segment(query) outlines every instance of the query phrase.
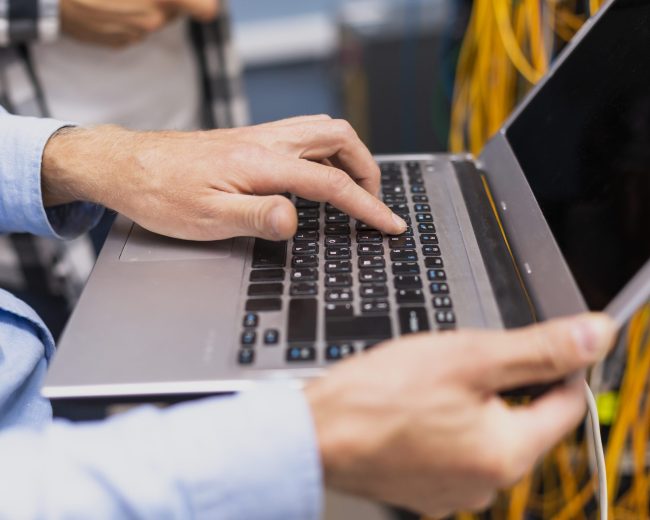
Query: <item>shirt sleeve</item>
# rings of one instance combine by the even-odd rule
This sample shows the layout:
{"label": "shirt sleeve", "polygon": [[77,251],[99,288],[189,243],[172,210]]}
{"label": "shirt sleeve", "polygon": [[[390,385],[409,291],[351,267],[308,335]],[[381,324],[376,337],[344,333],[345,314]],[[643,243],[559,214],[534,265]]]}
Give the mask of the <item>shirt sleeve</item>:
{"label": "shirt sleeve", "polygon": [[60,32],[59,9],[59,0],[40,0],[36,1],[26,0],[0,0],[0,47],[16,44],[29,43],[37,41],[47,42],[56,39]]}
{"label": "shirt sleeve", "polygon": [[322,500],[322,479],[316,438],[310,411],[302,392],[272,383],[232,397],[214,398],[161,410],[151,407],[145,407],[100,423],[81,425],[57,422],[41,431],[15,429],[0,436],[0,518],[165,518],[314,520],[320,517]]}
{"label": "shirt sleeve", "polygon": [[41,182],[41,169],[43,152],[49,139],[57,130],[71,124],[51,119],[42,119],[10,115],[0,107],[0,232],[25,232],[37,235],[68,239],[73,238],[93,227],[101,217],[104,209],[93,204],[80,202],[45,210],[42,199]]}

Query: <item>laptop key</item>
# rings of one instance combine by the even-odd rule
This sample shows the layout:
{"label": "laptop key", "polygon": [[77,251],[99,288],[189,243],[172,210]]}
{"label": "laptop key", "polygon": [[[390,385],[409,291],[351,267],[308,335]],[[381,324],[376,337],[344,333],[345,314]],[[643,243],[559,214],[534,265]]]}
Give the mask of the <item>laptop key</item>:
{"label": "laptop key", "polygon": [[332,235],[334,236],[326,236],[324,240],[325,247],[333,247],[331,246],[340,247],[349,247],[351,244],[351,240],[349,236],[338,236]]}
{"label": "laptop key", "polygon": [[290,288],[290,296],[314,296],[318,294],[318,285],[315,283],[309,282],[293,283]]}
{"label": "laptop key", "polygon": [[384,284],[372,284],[368,285],[362,285],[359,290],[361,298],[365,299],[369,299],[383,298],[388,296],[388,287]]}
{"label": "laptop key", "polygon": [[326,359],[330,361],[335,361],[347,358],[355,353],[355,348],[352,344],[348,343],[340,343],[336,344],[332,344],[327,346],[325,354]]}
{"label": "laptop key", "polygon": [[284,267],[286,262],[287,250],[287,241],[275,242],[257,238],[254,243],[252,265],[253,268],[275,267]]}
{"label": "laptop key", "polygon": [[450,290],[448,284],[443,282],[444,283],[436,282],[432,282],[430,285],[430,290],[432,294],[449,294]]}
{"label": "laptop key", "polygon": [[349,216],[343,213],[333,213],[331,214],[327,214],[325,218],[325,222],[328,224],[346,223],[347,224],[350,220]]}
{"label": "laptop key", "polygon": [[424,295],[421,289],[399,289],[396,294],[396,300],[398,304],[424,303]]}
{"label": "laptop key", "polygon": [[390,257],[391,261],[412,262],[416,262],[418,259],[418,255],[416,250],[412,250],[406,249],[407,250],[399,249],[393,249],[390,253]]}
{"label": "laptop key", "polygon": [[416,247],[414,239],[409,237],[400,236],[398,237],[390,237],[388,241],[390,249],[412,249]]}
{"label": "laptop key", "polygon": [[411,262],[394,262],[392,265],[392,271],[394,275],[409,274],[420,274],[420,269],[419,264]]}
{"label": "laptop key", "polygon": [[298,221],[298,231],[304,231],[308,230],[315,231],[319,229],[320,223],[318,219],[302,219]]}
{"label": "laptop key", "polygon": [[443,268],[444,266],[444,262],[442,258],[440,257],[428,257],[426,258],[425,259],[425,267],[428,268]]}
{"label": "laptop key", "polygon": [[394,278],[394,285],[396,289],[418,289],[422,288],[422,281],[419,275],[399,275]]}
{"label": "laptop key", "polygon": [[399,316],[400,330],[402,335],[411,334],[421,332],[430,331],[430,325],[426,309],[423,307],[412,307],[408,308],[400,308],[398,312]]}
{"label": "laptop key", "polygon": [[244,348],[239,351],[238,356],[238,363],[242,365],[249,365],[253,363],[255,358],[255,350],[248,348]]}
{"label": "laptop key", "polygon": [[294,242],[313,242],[313,241],[317,242],[319,239],[319,232],[315,230],[310,230],[306,231],[298,231],[294,237]]}
{"label": "laptop key", "polygon": [[384,255],[384,249],[383,245],[379,244],[359,244],[357,247],[357,254],[360,256],[365,256]]}
{"label": "laptop key", "polygon": [[349,247],[328,247],[326,250],[325,256],[327,260],[347,259],[351,259],[351,251]]}
{"label": "laptop key", "polygon": [[325,287],[348,287],[352,286],[352,279],[351,275],[347,274],[335,274],[331,275],[327,275],[325,278]]}
{"label": "laptop key", "polygon": [[241,344],[245,346],[252,346],[255,344],[257,335],[255,331],[253,330],[247,330],[242,333],[240,340]]}
{"label": "laptop key", "polygon": [[431,213],[431,208],[429,204],[415,204],[414,208],[416,213]]}
{"label": "laptop key", "polygon": [[285,273],[283,269],[264,269],[262,270],[255,270],[251,271],[249,279],[252,282],[261,282],[276,281],[280,281],[284,280]]}
{"label": "laptop key", "polygon": [[351,231],[350,230],[350,226],[347,224],[328,224],[324,226],[324,231],[326,235],[349,235]]}
{"label": "laptop key", "polygon": [[288,348],[287,351],[286,360],[289,362],[307,362],[316,360],[316,351],[314,347],[308,346],[294,346]]}
{"label": "laptop key", "polygon": [[441,250],[439,246],[435,245],[425,245],[423,246],[422,247],[422,251],[425,256],[440,256],[441,254]]}
{"label": "laptop key", "polygon": [[432,281],[446,281],[447,279],[446,272],[442,269],[432,269],[427,271],[427,275],[429,280]]}
{"label": "laptop key", "polygon": [[267,329],[264,333],[264,344],[268,346],[277,345],[279,341],[279,331],[276,329]]}
{"label": "laptop key", "polygon": [[246,327],[257,327],[259,321],[258,318],[257,314],[250,312],[244,316],[243,322],[243,326]]}
{"label": "laptop key", "polygon": [[289,306],[287,332],[287,340],[289,343],[296,342],[313,342],[316,338],[318,301],[315,299],[295,299],[290,301]]}
{"label": "laptop key", "polygon": [[313,268],[302,268],[298,269],[294,269],[291,274],[291,282],[297,282],[316,281],[318,278],[318,271]]}
{"label": "laptop key", "polygon": [[448,309],[453,307],[452,299],[448,296],[437,296],[432,299],[432,303],[435,309]]}
{"label": "laptop key", "polygon": [[351,316],[354,314],[354,310],[352,304],[348,303],[338,304],[331,303],[327,303],[325,307],[325,314],[326,318],[335,317],[342,317]]}
{"label": "laptop key", "polygon": [[342,318],[327,318],[325,325],[325,335],[327,341],[380,340],[392,338],[392,330],[390,316],[375,316],[365,315]]}
{"label": "laptop key", "polygon": [[268,298],[266,299],[251,299],[247,301],[245,307],[246,311],[253,312],[261,312],[280,311],[282,307],[282,300],[279,298]]}
{"label": "laptop key", "polygon": [[325,300],[330,303],[341,302],[349,302],[353,300],[353,295],[351,290],[343,288],[344,289],[331,289],[326,291],[325,296]]}
{"label": "laptop key", "polygon": [[318,267],[318,257],[315,255],[306,255],[304,256],[297,256],[292,258],[292,268],[314,267]]}
{"label": "laptop key", "polygon": [[426,192],[425,188],[423,185],[419,184],[413,184],[411,187],[411,193],[416,194],[421,194]]}
{"label": "laptop key", "polygon": [[282,283],[262,283],[260,284],[253,284],[249,286],[248,291],[248,296],[256,297],[257,296],[278,296],[282,294],[284,288]]}
{"label": "laptop key", "polygon": [[297,215],[298,219],[318,219],[319,217],[319,210],[316,208],[303,208],[297,210]]}
{"label": "laptop key", "polygon": [[421,244],[425,245],[434,244],[438,244],[438,238],[436,234],[421,234],[420,236],[420,240]]}
{"label": "laptop key", "polygon": [[315,242],[299,242],[293,245],[292,252],[295,255],[308,255],[317,254],[319,251],[319,245]]}
{"label": "laptop key", "polygon": [[424,195],[413,195],[412,198],[413,202],[416,203],[428,203],[429,201],[428,196]]}
{"label": "laptop key", "polygon": [[336,261],[329,261],[325,263],[325,271],[327,274],[348,273],[352,272],[352,263],[348,260],[338,260]]}
{"label": "laptop key", "polygon": [[360,269],[359,274],[359,280],[361,283],[386,282],[387,276],[385,270],[381,269]]}
{"label": "laptop key", "polygon": [[456,317],[454,312],[450,310],[444,311],[446,310],[440,310],[435,313],[435,318],[436,322],[440,325],[447,325],[456,323]]}
{"label": "laptop key", "polygon": [[436,233],[436,228],[434,224],[432,223],[419,223],[418,226],[418,231],[421,233]]}
{"label": "laptop key", "polygon": [[367,268],[383,268],[386,264],[385,260],[382,256],[362,257],[364,256],[358,258],[358,265],[360,269]]}
{"label": "laptop key", "polygon": [[374,243],[383,242],[383,238],[382,234],[378,231],[363,231],[357,233],[357,243]]}
{"label": "laptop key", "polygon": [[295,204],[296,208],[318,208],[320,207],[320,203],[316,201],[310,201],[306,199],[301,198],[297,198]]}
{"label": "laptop key", "polygon": [[416,216],[416,221],[419,223],[428,223],[433,222],[433,216],[429,213],[417,213]]}
{"label": "laptop key", "polygon": [[363,314],[385,314],[389,313],[390,309],[390,303],[386,300],[367,300],[362,302],[361,306],[361,310]]}

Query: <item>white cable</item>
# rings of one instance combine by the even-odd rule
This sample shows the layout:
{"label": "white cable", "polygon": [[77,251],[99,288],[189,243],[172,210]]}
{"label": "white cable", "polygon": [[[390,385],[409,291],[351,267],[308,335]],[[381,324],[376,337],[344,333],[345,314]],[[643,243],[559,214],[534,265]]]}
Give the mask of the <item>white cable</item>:
{"label": "white cable", "polygon": [[596,458],[596,463],[598,476],[599,498],[600,520],[607,520],[608,516],[608,510],[609,506],[607,488],[607,480],[605,458],[603,445],[601,436],[597,405],[595,398],[588,383],[585,380],[585,391],[590,420]]}

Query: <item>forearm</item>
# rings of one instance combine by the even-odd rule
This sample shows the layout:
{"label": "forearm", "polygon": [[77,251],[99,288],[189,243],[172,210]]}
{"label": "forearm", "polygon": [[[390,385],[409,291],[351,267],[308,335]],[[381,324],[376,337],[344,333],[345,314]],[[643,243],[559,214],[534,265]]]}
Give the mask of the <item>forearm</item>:
{"label": "forearm", "polygon": [[52,41],[59,35],[59,0],[54,0],[0,0],[0,47],[4,46],[41,41]]}
{"label": "forearm", "polygon": [[235,397],[208,400],[162,411],[151,408],[141,409],[106,422],[83,426],[58,423],[40,432],[17,431],[0,436],[0,517],[35,518],[89,517],[98,518],[136,517],[141,518],[181,518],[260,519],[273,518],[309,520],[318,518],[321,507],[321,476],[315,437],[308,408],[300,392],[272,386]]}

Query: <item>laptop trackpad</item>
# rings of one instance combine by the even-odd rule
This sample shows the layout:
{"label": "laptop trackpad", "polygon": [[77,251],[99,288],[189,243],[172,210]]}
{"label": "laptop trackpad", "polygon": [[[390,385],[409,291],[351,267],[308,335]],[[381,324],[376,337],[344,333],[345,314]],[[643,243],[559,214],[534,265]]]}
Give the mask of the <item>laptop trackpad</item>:
{"label": "laptop trackpad", "polygon": [[135,262],[180,261],[228,258],[231,254],[233,240],[201,242],[184,241],[161,236],[148,231],[138,225],[134,224],[120,256],[120,261]]}

